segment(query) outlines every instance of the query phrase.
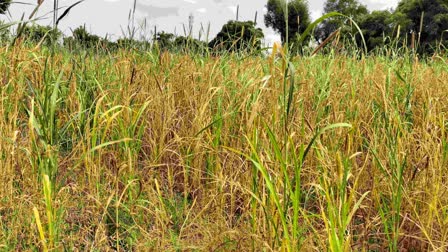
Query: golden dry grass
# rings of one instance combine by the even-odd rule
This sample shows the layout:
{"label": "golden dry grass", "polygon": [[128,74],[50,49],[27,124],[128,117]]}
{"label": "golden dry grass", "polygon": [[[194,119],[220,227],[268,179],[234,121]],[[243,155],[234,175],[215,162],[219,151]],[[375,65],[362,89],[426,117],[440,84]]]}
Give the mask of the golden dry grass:
{"label": "golden dry grass", "polygon": [[[354,59],[334,56],[295,59],[295,88],[290,116],[285,119],[284,66],[259,57],[240,59],[230,56],[214,58],[165,54],[159,56],[148,53],[140,55],[123,51],[110,56],[71,55],[63,51],[52,56],[45,50],[17,47],[0,49],[1,94],[0,119],[0,197],[0,249],[5,250],[38,250],[43,248],[32,207],[38,208],[46,237],[45,245],[57,250],[216,251],[270,251],[289,250],[316,251],[331,250],[380,251],[396,249],[403,251],[446,251],[448,242],[447,188],[448,150],[448,62],[441,60],[413,64],[405,59],[390,60],[381,58]],[[52,91],[62,70],[55,111],[56,125],[53,142],[36,128],[49,118],[33,123],[29,114],[41,111],[37,101],[53,94],[34,94],[31,87],[42,92],[47,85]],[[285,238],[280,216],[286,217],[288,227],[292,228],[293,207],[288,195],[287,183],[300,176],[299,218],[300,236]],[[335,129],[318,137],[299,174],[295,171],[297,163],[293,156],[305,148],[318,130],[335,123],[350,123],[351,129]],[[45,167],[55,170],[52,198],[53,221],[47,218],[42,179]],[[268,172],[284,211],[278,211],[266,181],[248,157],[255,157]],[[280,147],[281,154],[276,156],[274,139],[268,135],[269,128]],[[49,238],[49,222],[56,226],[55,237]],[[353,218],[343,221],[353,209]]]}

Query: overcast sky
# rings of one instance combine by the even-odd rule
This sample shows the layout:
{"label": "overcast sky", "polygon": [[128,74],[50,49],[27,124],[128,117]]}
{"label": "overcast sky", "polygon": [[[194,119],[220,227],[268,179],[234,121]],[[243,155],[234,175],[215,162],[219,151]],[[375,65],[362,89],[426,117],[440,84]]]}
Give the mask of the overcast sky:
{"label": "overcast sky", "polygon": [[[255,15],[258,11],[258,25],[263,28],[267,42],[278,40],[278,36],[270,29],[264,28],[263,17],[267,0],[137,0],[136,17],[136,25],[141,27],[145,19],[147,30],[140,33],[149,35],[156,25],[158,32],[162,30],[180,35],[184,35],[183,24],[188,28],[188,17],[192,14],[194,18],[194,34],[196,38],[202,25],[206,31],[210,22],[210,38],[214,36],[228,20],[236,18],[236,6],[240,5],[239,20],[254,20]],[[84,0],[86,1],[73,8],[67,17],[62,20],[59,27],[65,34],[70,35],[72,29],[85,24],[88,31],[104,37],[106,34],[115,38],[121,37],[128,24],[129,12],[133,5],[134,0]],[[13,4],[10,8],[10,15],[7,19],[19,20],[24,12],[26,17],[32,12],[37,0],[20,0],[31,5]],[[396,7],[398,0],[359,0],[370,9],[387,9]],[[53,9],[53,1],[45,0],[37,16],[47,18],[38,22],[42,24],[52,24],[52,14],[47,14]],[[308,0],[310,12],[313,20],[321,15],[325,0]],[[59,7],[69,6],[77,0],[60,0]]]}

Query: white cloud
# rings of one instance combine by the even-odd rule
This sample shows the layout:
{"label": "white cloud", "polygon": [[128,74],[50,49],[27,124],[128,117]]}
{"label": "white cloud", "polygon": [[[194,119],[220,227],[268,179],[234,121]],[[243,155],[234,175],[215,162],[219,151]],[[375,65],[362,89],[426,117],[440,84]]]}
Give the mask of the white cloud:
{"label": "white cloud", "polygon": [[182,0],[185,2],[192,4],[197,4],[197,1],[195,0]]}
{"label": "white cloud", "polygon": [[196,10],[197,12],[202,13],[206,13],[207,11],[207,9],[205,8],[200,8]]}
{"label": "white cloud", "polygon": [[311,19],[314,20],[315,20],[321,17],[322,15],[322,10],[311,10],[310,13]]}
{"label": "white cloud", "polygon": [[398,2],[398,0],[365,0],[361,2],[363,2],[369,6],[374,9],[379,9],[383,10],[396,7]]}
{"label": "white cloud", "polygon": [[234,14],[236,14],[237,10],[237,6],[227,6],[228,9]]}
{"label": "white cloud", "polygon": [[265,42],[267,46],[269,46],[273,44],[274,42],[279,41],[281,40],[280,35],[273,33],[269,33],[265,35]]}

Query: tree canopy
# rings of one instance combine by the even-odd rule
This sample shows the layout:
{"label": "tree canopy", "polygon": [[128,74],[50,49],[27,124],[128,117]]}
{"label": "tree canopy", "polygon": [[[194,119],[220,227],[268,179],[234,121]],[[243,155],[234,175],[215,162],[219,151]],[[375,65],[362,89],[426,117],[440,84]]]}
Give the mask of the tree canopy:
{"label": "tree canopy", "polygon": [[[393,30],[393,26],[392,13],[387,10],[382,11],[374,11],[367,15],[362,16],[359,21],[359,25],[363,33],[367,46],[368,50],[370,51],[378,47],[386,45],[390,41],[392,34]],[[358,44],[361,44],[360,40]]]}
{"label": "tree canopy", "polygon": [[176,50],[185,51],[199,51],[202,49],[207,47],[207,43],[191,37],[191,36],[186,37],[184,36],[178,36],[174,41],[174,48],[175,46]]}
{"label": "tree canopy", "polygon": [[175,38],[175,35],[171,33],[167,33],[162,31],[162,32],[157,33],[156,37],[155,39],[159,47],[160,48],[168,50],[172,49]]}
{"label": "tree canopy", "polygon": [[223,26],[221,30],[213,40],[209,43],[209,47],[219,50],[232,51],[246,51],[254,49],[259,49],[261,46],[261,40],[265,37],[261,29],[255,27],[255,23],[251,21],[230,21]]}
{"label": "tree canopy", "polygon": [[[338,12],[347,16],[351,17],[357,23],[361,18],[369,13],[367,7],[361,4],[356,0],[327,0],[324,6],[324,14],[334,12]],[[344,32],[351,32],[353,31],[343,24],[346,22],[346,19],[339,17],[324,21],[319,27],[316,32],[316,36],[318,40],[324,40],[329,36],[335,31],[340,28],[344,28],[345,26]]]}
{"label": "tree canopy", "polygon": [[[288,12],[285,16],[286,10],[286,0],[268,0],[266,7],[267,8],[267,12],[264,17],[264,20],[267,27],[271,27],[280,34],[282,42],[286,42],[286,35],[288,31],[289,42],[297,37],[297,35],[303,33],[310,23],[310,18],[308,6],[306,1],[300,0],[294,0],[289,2],[287,6],[288,8]],[[286,17],[288,17],[288,30],[286,28]]]}
{"label": "tree canopy", "polygon": [[43,26],[35,24],[33,25],[24,27],[24,29],[22,35],[24,37],[30,42],[35,43],[40,43],[42,40],[42,43],[48,46],[52,45],[58,41],[61,37],[62,35],[61,31],[60,31],[49,26]]}
{"label": "tree canopy", "polygon": [[420,52],[429,52],[433,51],[435,46],[442,41],[446,44],[448,37],[448,0],[403,0],[399,3],[393,18],[397,24],[400,25],[404,35],[414,32],[416,33],[416,39],[420,38]]}
{"label": "tree canopy", "polygon": [[70,47],[68,48],[73,48],[76,46],[80,46],[84,48],[93,48],[97,46],[101,41],[101,39],[99,36],[91,34],[86,30],[85,26],[80,26],[74,30],[73,31],[73,36],[64,39],[64,45]]}

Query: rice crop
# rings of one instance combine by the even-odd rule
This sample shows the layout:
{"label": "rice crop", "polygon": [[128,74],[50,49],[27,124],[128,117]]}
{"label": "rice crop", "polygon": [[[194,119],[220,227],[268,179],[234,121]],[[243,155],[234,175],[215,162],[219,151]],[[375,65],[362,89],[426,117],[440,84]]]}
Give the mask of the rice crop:
{"label": "rice crop", "polygon": [[441,56],[418,61],[415,57],[364,56],[358,57],[334,53],[291,59],[231,54],[212,56],[151,51],[140,53],[133,50],[120,50],[107,54],[81,52],[73,55],[70,51],[27,46],[19,43],[13,47],[5,46],[0,48],[0,215],[0,250],[86,251],[377,251],[446,251],[448,247],[448,95],[448,61]]}

